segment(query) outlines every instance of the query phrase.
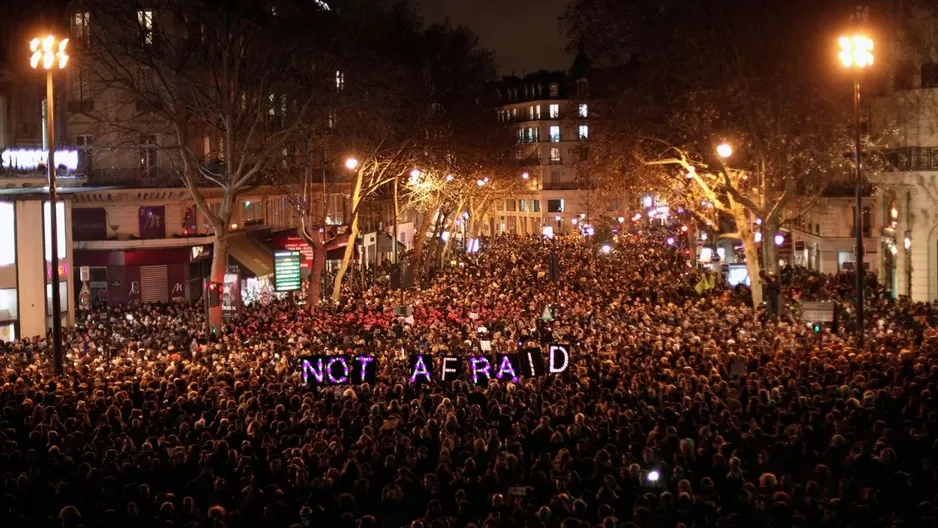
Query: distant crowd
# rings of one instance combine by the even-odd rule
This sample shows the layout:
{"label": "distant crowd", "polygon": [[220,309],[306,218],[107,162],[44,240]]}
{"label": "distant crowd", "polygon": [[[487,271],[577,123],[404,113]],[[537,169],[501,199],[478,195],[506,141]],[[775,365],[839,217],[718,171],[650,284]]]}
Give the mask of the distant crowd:
{"label": "distant crowd", "polygon": [[[608,255],[583,240],[500,237],[486,240],[478,254],[457,256],[425,284],[404,294],[413,319],[393,315],[400,296],[383,280],[354,288],[341,305],[310,309],[293,299],[251,305],[215,335],[204,332],[204,308],[198,303],[106,307],[80,314],[76,327],[66,330],[66,375],[55,379],[47,339],[24,339],[0,345],[0,483],[0,523],[10,527],[413,527],[417,528],[496,527],[938,527],[938,413],[934,397],[938,375],[938,305],[892,299],[871,280],[864,349],[856,347],[852,275],[825,276],[798,267],[782,270],[783,299],[829,299],[843,305],[837,331],[819,338],[793,309],[774,317],[749,303],[746,290],[717,284],[703,296],[694,291],[701,274],[689,264],[687,248],[664,242],[674,232],[619,233]],[[565,373],[477,385],[466,379],[447,383],[409,384],[401,358],[418,351],[434,356],[477,354],[484,339],[499,354],[553,342],[570,344],[573,364]],[[304,384],[295,360],[310,353],[371,354],[382,357],[376,383],[324,388]],[[550,281],[551,255],[557,260],[558,280]],[[545,306],[553,306],[553,321],[542,320]]]}

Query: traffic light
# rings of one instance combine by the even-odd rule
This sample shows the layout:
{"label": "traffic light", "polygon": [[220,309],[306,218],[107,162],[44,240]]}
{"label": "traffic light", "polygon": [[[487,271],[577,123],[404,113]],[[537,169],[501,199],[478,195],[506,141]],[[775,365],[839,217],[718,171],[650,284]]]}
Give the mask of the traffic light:
{"label": "traffic light", "polygon": [[822,329],[822,324],[817,322],[813,324],[812,329],[815,334],[817,334],[821,333]]}
{"label": "traffic light", "polygon": [[207,286],[208,307],[212,308],[217,307],[221,305],[221,285],[217,283],[210,282]]}

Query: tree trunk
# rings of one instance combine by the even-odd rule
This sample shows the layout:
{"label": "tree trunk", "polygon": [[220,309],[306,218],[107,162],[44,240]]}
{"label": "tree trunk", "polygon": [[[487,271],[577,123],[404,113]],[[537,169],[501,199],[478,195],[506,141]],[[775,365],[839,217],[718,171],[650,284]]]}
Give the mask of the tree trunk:
{"label": "tree trunk", "polygon": [[460,206],[456,209],[451,222],[449,232],[449,236],[446,241],[443,248],[443,257],[444,261],[449,254],[452,245],[452,241],[455,237],[455,233],[457,226],[457,222],[459,218],[459,213],[462,209],[462,205],[460,202]]}
{"label": "tree trunk", "polygon": [[341,298],[341,288],[344,277],[354,254],[355,245],[359,232],[358,222],[359,218],[359,208],[361,200],[361,193],[363,181],[363,176],[360,170],[356,175],[351,201],[352,219],[350,226],[348,239],[342,261],[335,277],[332,295],[332,300],[334,304],[338,304]]}
{"label": "tree trunk", "polygon": [[427,209],[421,217],[416,227],[414,238],[414,245],[413,250],[412,265],[415,269],[419,268],[421,261],[428,231],[438,208],[431,207]]}
{"label": "tree trunk", "polygon": [[[210,282],[218,285],[219,293],[223,291],[224,279],[227,265],[229,246],[229,242],[227,229],[220,230],[216,229],[215,238],[213,245],[213,255],[210,276]],[[220,301],[216,307],[207,307],[208,318],[207,319],[207,330],[210,332],[220,330],[223,323],[223,310]],[[208,299],[205,298],[206,306],[208,306]]]}
{"label": "tree trunk", "polygon": [[322,297],[323,275],[326,259],[326,250],[324,245],[320,244],[312,245],[313,249],[313,260],[311,264],[311,270],[307,295],[308,310],[313,311],[320,305]]}
{"label": "tree trunk", "polygon": [[749,232],[741,233],[748,274],[750,279],[753,305],[756,309],[762,302],[763,297],[762,286],[759,275],[760,271],[759,256],[759,251],[756,245],[753,233]]}

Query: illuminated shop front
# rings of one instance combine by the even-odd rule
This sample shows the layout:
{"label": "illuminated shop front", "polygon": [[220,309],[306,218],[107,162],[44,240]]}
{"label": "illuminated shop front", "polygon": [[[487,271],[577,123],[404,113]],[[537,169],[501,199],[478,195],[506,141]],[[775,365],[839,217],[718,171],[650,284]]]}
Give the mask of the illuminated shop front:
{"label": "illuminated shop front", "polygon": [[[49,202],[45,200],[45,189],[40,187],[0,189],[0,341],[10,341],[17,338],[45,335],[47,328],[51,327],[52,265],[50,258],[51,250],[51,211]],[[57,219],[60,287],[63,324],[71,324],[74,320],[75,300],[70,285],[72,255],[70,226],[71,208],[68,199],[57,202]]]}

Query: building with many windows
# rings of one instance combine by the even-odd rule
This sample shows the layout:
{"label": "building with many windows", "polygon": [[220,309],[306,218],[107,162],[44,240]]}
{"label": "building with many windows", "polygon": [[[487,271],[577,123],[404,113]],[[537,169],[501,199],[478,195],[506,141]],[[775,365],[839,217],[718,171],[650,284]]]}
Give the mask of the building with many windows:
{"label": "building with many windows", "polygon": [[516,132],[519,159],[526,161],[528,184],[526,191],[497,204],[491,218],[492,233],[541,233],[545,227],[558,234],[573,232],[580,221],[614,211],[615,204],[598,203],[596,194],[590,190],[589,180],[577,167],[587,156],[591,125],[589,81],[581,76],[567,73],[542,71],[522,78],[507,77],[493,87],[491,96],[497,119],[512,126]]}

